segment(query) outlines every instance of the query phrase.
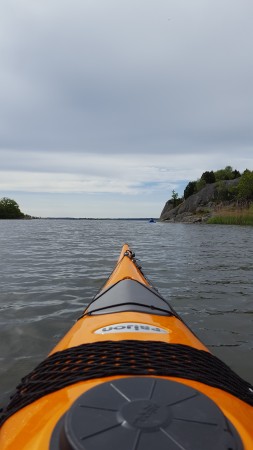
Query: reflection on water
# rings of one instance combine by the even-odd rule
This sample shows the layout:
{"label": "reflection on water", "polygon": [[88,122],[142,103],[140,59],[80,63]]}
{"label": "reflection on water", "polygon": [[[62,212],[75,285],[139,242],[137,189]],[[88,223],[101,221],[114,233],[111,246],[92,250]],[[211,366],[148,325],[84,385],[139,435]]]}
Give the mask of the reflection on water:
{"label": "reflection on water", "polygon": [[107,278],[113,268],[123,244],[128,242],[140,260],[145,273],[214,354],[220,357],[242,376],[253,384],[253,360],[252,356],[253,338],[253,288],[252,284],[253,266],[251,246],[253,229],[248,227],[171,224],[129,221],[36,220],[32,221],[0,221],[0,358],[1,400],[5,401],[22,376],[34,368],[47,354],[60,338],[70,327]]}

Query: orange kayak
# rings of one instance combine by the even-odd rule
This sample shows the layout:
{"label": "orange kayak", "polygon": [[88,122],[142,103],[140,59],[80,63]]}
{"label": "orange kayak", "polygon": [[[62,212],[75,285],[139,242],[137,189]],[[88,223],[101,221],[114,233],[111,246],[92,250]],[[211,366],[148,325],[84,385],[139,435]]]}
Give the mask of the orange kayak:
{"label": "orange kayak", "polygon": [[253,387],[242,379],[225,364],[211,353],[182,320],[165,298],[156,290],[144,275],[129,247],[125,244],[112,274],[75,324],[50,353],[48,357],[22,380],[1,416],[0,450],[154,450],[253,450]]}

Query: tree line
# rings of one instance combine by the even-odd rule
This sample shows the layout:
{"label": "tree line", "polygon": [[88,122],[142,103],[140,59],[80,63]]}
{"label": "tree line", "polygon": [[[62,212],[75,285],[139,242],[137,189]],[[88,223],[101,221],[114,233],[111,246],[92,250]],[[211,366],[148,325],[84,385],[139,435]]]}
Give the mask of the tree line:
{"label": "tree line", "polygon": [[18,204],[15,200],[5,197],[4,197],[0,199],[0,219],[21,219],[27,217],[29,217],[22,213]]}
{"label": "tree line", "polygon": [[[253,172],[247,169],[242,173],[230,166],[226,166],[224,169],[220,169],[216,171],[207,171],[203,172],[200,178],[195,181],[190,181],[184,190],[184,194],[181,199],[173,189],[172,194],[173,207],[177,206],[193,194],[197,193],[208,184],[217,183],[216,197],[215,201],[245,201],[249,202],[253,201]],[[228,186],[226,182],[228,180],[233,180],[237,178],[240,178],[237,184]]]}

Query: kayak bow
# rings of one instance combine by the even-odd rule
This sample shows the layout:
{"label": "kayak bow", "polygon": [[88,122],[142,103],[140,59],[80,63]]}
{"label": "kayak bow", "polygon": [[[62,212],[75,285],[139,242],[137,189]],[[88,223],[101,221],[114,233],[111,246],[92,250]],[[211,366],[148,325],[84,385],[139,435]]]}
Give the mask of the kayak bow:
{"label": "kayak bow", "polygon": [[128,245],[124,245],[114,271],[75,324],[51,352],[47,358],[22,380],[1,418],[0,445],[1,450],[117,450],[150,450],[156,448],[160,450],[253,450],[253,387],[212,354],[187,326],[174,310],[145,277]]}

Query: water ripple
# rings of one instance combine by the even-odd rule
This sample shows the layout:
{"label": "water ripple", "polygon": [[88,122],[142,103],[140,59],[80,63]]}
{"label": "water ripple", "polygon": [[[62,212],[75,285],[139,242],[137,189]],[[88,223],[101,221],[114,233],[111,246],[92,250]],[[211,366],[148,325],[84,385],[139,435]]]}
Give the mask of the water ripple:
{"label": "water ripple", "polygon": [[252,356],[253,340],[253,313],[252,308],[253,288],[252,281],[253,263],[250,245],[253,236],[253,229],[246,227],[201,226],[195,225],[150,223],[139,221],[98,221],[41,220],[37,221],[0,221],[0,293],[0,345],[2,401],[6,399],[10,391],[18,382],[21,377],[43,359],[74,322],[101,287],[111,272],[124,242],[128,242],[141,262],[144,272],[205,343],[220,357],[242,376],[253,383],[253,360]]}

